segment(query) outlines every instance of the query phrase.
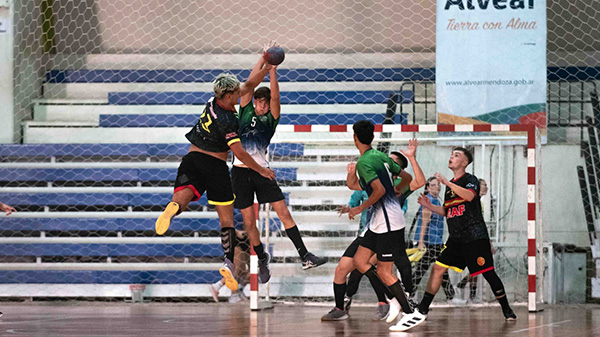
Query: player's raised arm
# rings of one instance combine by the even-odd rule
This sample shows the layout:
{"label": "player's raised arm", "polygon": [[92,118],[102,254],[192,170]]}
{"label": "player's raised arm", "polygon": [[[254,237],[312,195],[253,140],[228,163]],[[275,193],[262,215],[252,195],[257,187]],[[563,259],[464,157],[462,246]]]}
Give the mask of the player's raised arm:
{"label": "player's raised arm", "polygon": [[[248,87],[248,91],[242,94],[240,101],[240,107],[244,107],[252,101],[253,92],[256,86],[258,86],[263,80],[265,75],[260,79],[258,83],[252,87],[249,86],[254,83],[250,81],[262,71],[267,62],[264,55],[265,51],[271,46],[268,44],[263,47],[263,52],[255,65],[251,71],[251,72],[246,83],[251,82],[250,85],[246,84]],[[264,73],[266,76],[266,72]]]}
{"label": "player's raised arm", "polygon": [[278,119],[280,116],[281,107],[280,102],[280,94],[278,81],[276,72],[277,68],[276,66],[272,66],[269,72],[270,76],[270,87],[271,93],[270,108],[273,118]]}
{"label": "player's raised arm", "polygon": [[250,75],[247,81],[240,85],[240,93],[241,97],[248,95],[250,95],[250,101],[255,87],[261,83],[265,76],[272,67],[269,63],[264,63],[262,67],[255,73]]}
{"label": "player's raised arm", "polygon": [[415,179],[411,181],[410,186],[411,191],[415,191],[425,185],[426,180],[424,175],[416,159],[416,152],[418,145],[417,139],[410,139],[409,142],[409,146],[407,150],[401,150],[401,153],[405,155],[411,164],[413,171],[415,175]]}

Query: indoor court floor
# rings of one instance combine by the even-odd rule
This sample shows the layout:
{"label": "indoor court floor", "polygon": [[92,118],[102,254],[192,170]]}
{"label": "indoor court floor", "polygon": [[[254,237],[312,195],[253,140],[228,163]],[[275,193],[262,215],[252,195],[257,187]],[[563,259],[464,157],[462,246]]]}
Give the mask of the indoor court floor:
{"label": "indoor court floor", "polygon": [[371,318],[374,308],[365,306],[352,307],[350,320],[334,322],[321,322],[319,318],[331,308],[324,306],[289,304],[277,304],[273,309],[251,313],[247,304],[232,305],[227,303],[198,303],[188,304],[153,303],[141,304],[77,302],[40,302],[18,303],[0,303],[4,315],[0,320],[0,336],[277,336],[313,336],[449,336],[453,337],[464,336],[566,336],[571,337],[600,336],[600,306],[586,306],[548,307],[540,313],[529,314],[523,305],[514,308],[519,320],[515,322],[505,322],[498,306],[434,307],[426,323],[405,333],[389,333],[387,324],[382,321],[372,322]]}

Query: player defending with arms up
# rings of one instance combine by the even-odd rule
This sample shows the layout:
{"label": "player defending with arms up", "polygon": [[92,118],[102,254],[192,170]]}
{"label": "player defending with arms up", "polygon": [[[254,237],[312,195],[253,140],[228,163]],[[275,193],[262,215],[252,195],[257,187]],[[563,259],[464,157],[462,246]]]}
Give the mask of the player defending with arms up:
{"label": "player defending with arms up", "polygon": [[[374,283],[379,279],[386,285],[390,293],[398,302],[405,314],[412,313],[412,309],[405,294],[402,284],[392,270],[395,259],[402,258],[408,264],[404,235],[405,222],[404,215],[395,191],[392,175],[399,175],[401,167],[385,154],[371,147],[374,136],[374,126],[371,122],[362,120],[353,125],[354,135],[354,142],[361,155],[356,166],[358,177],[354,174],[347,174],[347,184],[350,189],[357,190],[364,189],[370,197],[359,206],[351,209],[348,214],[351,219],[365,209],[369,208],[368,219],[369,228],[365,231],[360,239],[358,248],[354,256],[354,266]],[[425,179],[422,171],[415,157],[418,144],[416,140],[410,140],[408,149],[402,153],[408,158],[415,173],[414,190],[421,187],[425,184]],[[392,302],[386,322],[392,322],[397,316],[399,312],[399,307]],[[377,271],[369,262],[370,258],[377,253]]]}
{"label": "player defending with arms up", "polygon": [[504,316],[507,321],[516,320],[516,316],[509,305],[503,284],[495,271],[487,228],[483,219],[480,200],[480,184],[478,178],[466,172],[466,168],[473,160],[472,154],[466,149],[461,147],[457,147],[453,149],[448,166],[453,172],[453,179],[449,180],[439,173],[435,174],[436,179],[446,186],[444,202],[444,206],[435,206],[427,196],[421,195],[418,200],[422,206],[442,216],[446,216],[449,233],[448,239],[432,270],[423,299],[412,314],[404,316],[397,325],[390,327],[390,331],[405,331],[424,322],[429,311],[429,307],[441,285],[444,273],[450,268],[460,273],[467,266],[472,276],[482,274],[490,286],[502,308]]}
{"label": "player defending with arms up", "polygon": [[233,217],[233,205],[235,197],[233,193],[229,170],[226,163],[229,150],[248,167],[267,179],[274,179],[275,175],[273,171],[258,164],[242,147],[239,135],[239,125],[235,106],[238,102],[240,97],[252,92],[253,88],[258,84],[269,70],[271,65],[265,65],[245,83],[241,83],[233,74],[223,73],[214,80],[214,97],[209,100],[198,122],[186,136],[191,144],[188,154],[184,156],[178,170],[173,198],[156,222],[156,232],[160,235],[164,234],[169,227],[172,218],[187,208],[188,204],[199,199],[206,190],[209,204],[214,205],[219,217],[221,229],[221,241],[225,256],[224,265],[219,269],[228,288],[235,291],[239,286],[232,273],[234,256],[235,240],[235,233]]}
{"label": "player defending with arms up", "polygon": [[[233,189],[236,196],[234,207],[241,210],[244,220],[244,224],[250,240],[259,260],[259,282],[266,283],[270,278],[270,271],[268,265],[270,258],[269,253],[264,251],[256,224],[256,217],[253,205],[255,193],[259,203],[270,203],[285,227],[286,233],[294,245],[302,261],[302,268],[306,270],[326,263],[326,259],[317,257],[313,254],[307,251],[297,226],[290,213],[285,202],[285,198],[276,181],[266,178],[250,168],[236,156],[233,163],[232,174]],[[270,89],[266,87],[260,87],[254,93],[251,91],[241,97],[239,118],[241,143],[244,148],[261,167],[269,168],[268,148],[279,122],[281,110],[279,88],[275,65],[270,70]],[[250,77],[260,72],[266,62],[262,57],[252,70]],[[254,95],[254,103],[252,99]]]}

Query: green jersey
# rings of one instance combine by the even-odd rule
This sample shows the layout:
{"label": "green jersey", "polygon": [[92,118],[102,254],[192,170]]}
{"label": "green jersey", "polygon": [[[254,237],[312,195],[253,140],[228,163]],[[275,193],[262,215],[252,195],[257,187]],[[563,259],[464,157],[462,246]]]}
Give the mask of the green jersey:
{"label": "green jersey", "polygon": [[385,194],[374,204],[368,209],[367,222],[370,230],[375,233],[383,233],[400,230],[405,227],[404,213],[401,208],[399,201],[395,194],[394,187],[393,175],[398,175],[401,170],[400,166],[396,163],[384,153],[374,149],[368,149],[360,158],[357,163],[356,167],[359,177],[359,182],[362,189],[370,196],[373,190],[370,184],[375,180],[379,179],[385,190]]}
{"label": "green jersey", "polygon": [[[267,156],[269,146],[280,118],[275,119],[269,110],[265,115],[256,115],[252,101],[245,106],[240,108],[239,117],[239,134],[243,148],[249,153],[258,164],[264,167],[269,167]],[[244,166],[244,164],[236,157],[233,164],[236,166]]]}

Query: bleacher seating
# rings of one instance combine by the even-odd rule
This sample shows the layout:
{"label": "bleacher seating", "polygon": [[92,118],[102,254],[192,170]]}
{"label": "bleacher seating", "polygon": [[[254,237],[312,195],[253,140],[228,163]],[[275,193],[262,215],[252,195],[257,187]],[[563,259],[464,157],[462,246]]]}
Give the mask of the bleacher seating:
{"label": "bleacher seating", "polygon": [[[221,70],[51,70],[46,75],[45,96],[34,103],[34,121],[24,124],[24,144],[0,145],[0,200],[25,210],[1,221],[0,253],[5,259],[0,265],[0,283],[194,284],[215,282],[219,277],[216,261],[222,253],[219,242],[219,223],[215,212],[207,205],[206,196],[192,204],[194,208],[175,219],[165,238],[155,236],[153,229],[158,211],[169,201],[178,163],[189,147],[182,135],[197,121],[203,105],[210,96],[210,83]],[[398,103],[410,103],[416,98],[412,91],[400,91],[401,80],[431,80],[434,69],[310,69],[278,70],[282,91],[283,114],[279,125],[332,124],[351,124],[360,119],[369,119],[378,124],[383,123],[388,101],[392,95],[398,95]],[[351,143],[334,151],[297,142],[271,146],[272,163],[292,212],[310,250],[336,260],[356,233],[357,224],[337,215],[334,208],[347,202],[351,193],[345,186],[345,163],[357,152]],[[283,236],[280,222],[272,210],[269,229],[278,235],[271,238],[275,288],[280,277],[304,278],[296,275],[299,269],[297,254],[291,242]],[[331,263],[308,274],[316,282],[329,283],[335,265]],[[397,114],[394,123],[406,123],[408,116]],[[247,78],[249,70],[233,70],[241,78]],[[169,133],[173,136],[157,139],[157,134]],[[139,129],[143,136],[133,135],[131,129]],[[291,259],[296,262],[292,267],[283,262]],[[335,234],[317,239],[323,232]],[[122,270],[130,267],[129,263],[135,264],[134,270]],[[60,257],[70,261],[61,265]],[[209,295],[205,288],[199,294]]]}

